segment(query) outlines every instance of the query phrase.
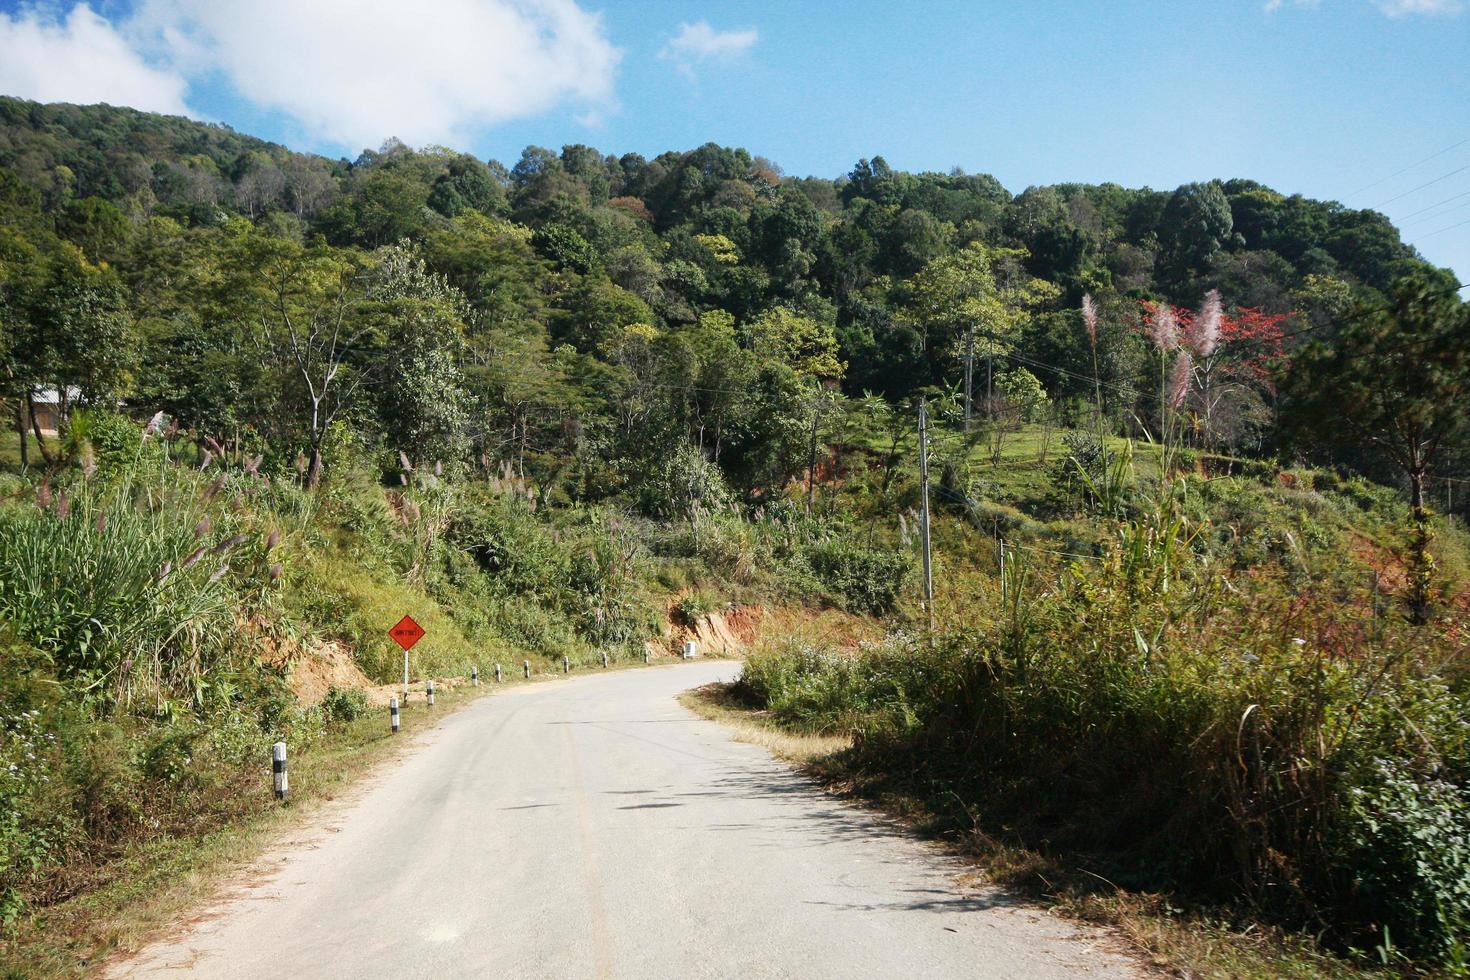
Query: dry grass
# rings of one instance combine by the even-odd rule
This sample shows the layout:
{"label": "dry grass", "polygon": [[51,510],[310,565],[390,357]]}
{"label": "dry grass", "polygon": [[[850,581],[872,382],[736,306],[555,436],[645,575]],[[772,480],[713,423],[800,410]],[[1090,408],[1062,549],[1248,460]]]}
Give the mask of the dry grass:
{"label": "dry grass", "polygon": [[817,610],[787,606],[775,606],[768,609],[755,640],[749,646],[754,649],[775,638],[787,639],[845,650],[855,650],[862,641],[876,642],[887,634],[882,622],[871,617],[862,616],[831,608]]}
{"label": "dry grass", "polygon": [[765,748],[777,757],[801,766],[807,766],[852,746],[850,736],[802,734],[785,730],[764,712],[751,710],[730,697],[728,685],[712,684],[684,692],[679,698],[680,703],[702,717],[724,724],[733,730],[736,740]]}

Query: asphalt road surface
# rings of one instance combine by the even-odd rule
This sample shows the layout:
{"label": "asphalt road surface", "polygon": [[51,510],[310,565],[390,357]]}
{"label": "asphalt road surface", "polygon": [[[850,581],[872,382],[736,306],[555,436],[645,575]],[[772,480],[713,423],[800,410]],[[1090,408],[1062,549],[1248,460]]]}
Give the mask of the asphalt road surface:
{"label": "asphalt road surface", "polygon": [[723,725],[697,718],[675,700],[680,691],[736,674],[737,663],[700,662],[522,686],[479,700],[446,718],[404,756],[371,775],[361,789],[284,844],[170,937],[109,968],[118,977],[301,977],[942,978],[1138,977],[1142,969],[1106,934],[1066,922],[984,886],[962,885],[963,865],[858,809],[834,800],[758,747],[735,741]]}

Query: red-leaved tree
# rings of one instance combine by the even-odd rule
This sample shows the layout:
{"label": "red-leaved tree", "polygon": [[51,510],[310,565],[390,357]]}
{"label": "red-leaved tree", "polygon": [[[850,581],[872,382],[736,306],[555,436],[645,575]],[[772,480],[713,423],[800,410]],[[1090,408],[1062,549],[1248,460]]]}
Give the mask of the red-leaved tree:
{"label": "red-leaved tree", "polygon": [[1173,324],[1161,324],[1162,305],[1144,301],[1144,330],[1156,346],[1163,342],[1188,351],[1193,370],[1187,398],[1194,415],[1194,429],[1201,444],[1213,449],[1222,441],[1236,441],[1248,426],[1248,420],[1276,396],[1275,380],[1287,368],[1286,326],[1295,313],[1266,313],[1257,308],[1239,308],[1229,313],[1218,307],[1218,296],[1210,296],[1200,311],[1169,306]]}

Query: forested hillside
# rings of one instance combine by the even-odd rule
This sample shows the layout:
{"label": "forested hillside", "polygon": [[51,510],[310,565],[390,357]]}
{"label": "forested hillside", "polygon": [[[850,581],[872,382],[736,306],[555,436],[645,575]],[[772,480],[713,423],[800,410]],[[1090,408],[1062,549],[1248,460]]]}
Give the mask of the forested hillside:
{"label": "forested hillside", "polygon": [[[312,305],[323,318],[348,313],[341,379],[324,390],[316,427],[340,417],[390,457],[400,446],[470,460],[510,442],[580,460],[618,461],[618,481],[638,480],[646,455],[691,441],[719,460],[742,491],[759,492],[793,473],[803,455],[737,423],[754,398],[790,400],[804,383],[839,383],[843,394],[905,399],[929,387],[956,388],[967,352],[984,362],[987,395],[1000,373],[1014,389],[1037,379],[1064,415],[1093,396],[1093,360],[1075,310],[1089,292],[1105,312],[1096,365],[1107,413],[1121,424],[1158,418],[1148,342],[1139,329],[1149,302],[1193,307],[1216,288],[1229,314],[1224,357],[1240,386],[1210,443],[1251,449],[1277,444],[1269,358],[1331,332],[1353,305],[1381,305],[1393,282],[1412,273],[1444,288],[1455,283],[1421,261],[1382,214],[1281,194],[1248,180],[1211,181],[1163,191],[1073,184],[1008,191],[989,175],[895,173],[879,156],[835,180],[785,177],[776,164],[742,150],[709,145],[653,158],[605,155],[585,145],[527,149],[511,168],[437,147],[417,152],[393,141],[350,162],[323,160],[191,121],[104,107],[49,106],[0,100],[0,166],[5,172],[7,310],[45,335],[11,343],[9,385],[77,386],[82,401],[119,398],[164,409],[181,424],[220,434],[248,428],[288,455],[322,441],[300,399],[307,380],[271,377],[259,354],[280,355],[284,323],[257,315],[264,292]],[[109,317],[70,329],[58,293],[108,310]],[[992,280],[1007,294],[995,310],[965,307]],[[408,298],[425,305],[412,326],[384,306]],[[406,363],[406,348],[430,339],[442,355]],[[759,413],[807,427],[801,410]],[[221,389],[221,375],[256,379]]]}
{"label": "forested hillside", "polygon": [[[177,117],[0,99],[0,476],[0,732],[0,921],[24,950],[75,940],[67,962],[109,944],[87,925],[151,847],[237,825],[270,804],[249,789],[274,738],[326,754],[366,737],[363,696],[346,683],[308,698],[298,679],[327,654],[349,662],[361,685],[394,681],[402,656],[384,632],[405,611],[429,628],[415,655],[415,678],[462,675],[475,665],[631,662],[731,604],[841,622],[813,640],[795,626],[763,641],[737,693],[787,726],[860,735],[842,773],[855,787],[925,799],[956,834],[1002,833],[1218,923],[1272,922],[1352,963],[1465,965],[1470,941],[1470,754],[1466,611],[1470,604],[1470,317],[1451,273],[1424,263],[1384,216],[1228,178],[1163,190],[1072,184],[1009,190],[989,175],[896,172],[877,155],[839,178],[786,176],[772,160],[712,144],[655,156],[529,147],[513,165],[390,142],[336,162]],[[921,544],[932,531],[934,597],[926,596]],[[920,485],[918,419],[923,406],[930,488]]]}

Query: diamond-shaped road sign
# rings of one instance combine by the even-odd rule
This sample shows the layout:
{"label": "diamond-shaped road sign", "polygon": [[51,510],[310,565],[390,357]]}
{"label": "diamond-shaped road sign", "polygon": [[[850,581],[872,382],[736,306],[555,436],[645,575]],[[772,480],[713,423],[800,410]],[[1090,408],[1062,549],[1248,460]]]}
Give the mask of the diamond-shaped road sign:
{"label": "diamond-shaped road sign", "polygon": [[410,616],[405,615],[402,619],[389,630],[389,635],[406,651],[415,645],[425,634],[424,629]]}

